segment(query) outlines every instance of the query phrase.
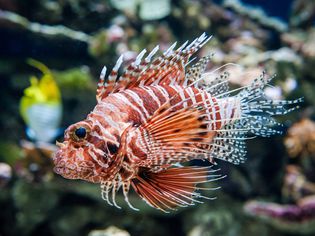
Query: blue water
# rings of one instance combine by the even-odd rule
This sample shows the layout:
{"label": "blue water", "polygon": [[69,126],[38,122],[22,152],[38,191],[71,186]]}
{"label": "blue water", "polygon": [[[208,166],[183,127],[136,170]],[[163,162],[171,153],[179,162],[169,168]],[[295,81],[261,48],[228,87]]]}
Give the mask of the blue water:
{"label": "blue water", "polygon": [[[293,2],[293,0],[242,0],[243,3],[249,5],[263,8],[267,15],[277,17],[283,20],[287,21],[289,17],[291,6]],[[220,3],[224,0],[215,0],[215,2]]]}
{"label": "blue water", "polygon": [[292,3],[293,3],[293,0],[243,0],[242,2],[247,4],[259,6],[263,8],[267,14],[267,15],[274,16],[278,17],[284,20],[288,20],[289,15]]}

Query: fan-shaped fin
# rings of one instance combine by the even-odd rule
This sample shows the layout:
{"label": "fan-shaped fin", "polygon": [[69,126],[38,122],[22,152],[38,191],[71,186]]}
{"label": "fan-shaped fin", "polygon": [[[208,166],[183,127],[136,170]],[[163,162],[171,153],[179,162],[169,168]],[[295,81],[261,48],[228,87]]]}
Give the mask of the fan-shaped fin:
{"label": "fan-shaped fin", "polygon": [[217,174],[212,174],[217,170],[212,170],[211,167],[180,167],[178,168],[170,168],[156,173],[146,169],[140,170],[139,175],[132,180],[131,184],[135,191],[150,205],[165,212],[169,212],[169,210],[174,210],[179,207],[184,207],[198,203],[203,203],[198,199],[203,198],[212,199],[201,195],[201,194],[195,191],[198,189],[197,184],[206,183],[222,178],[222,176]]}
{"label": "fan-shaped fin", "polygon": [[[138,165],[147,167],[151,167],[168,164],[173,164],[194,159],[206,159],[205,156],[210,156],[211,152],[211,144],[221,124],[220,114],[218,104],[211,97],[206,101],[198,102],[190,107],[183,107],[179,109],[180,104],[171,105],[170,101],[163,105],[156,111],[152,117],[148,119],[146,123],[139,126],[138,131],[133,133],[138,141],[137,144],[140,149],[145,151],[146,155],[145,159],[139,161]],[[198,100],[199,96],[195,99]]]}

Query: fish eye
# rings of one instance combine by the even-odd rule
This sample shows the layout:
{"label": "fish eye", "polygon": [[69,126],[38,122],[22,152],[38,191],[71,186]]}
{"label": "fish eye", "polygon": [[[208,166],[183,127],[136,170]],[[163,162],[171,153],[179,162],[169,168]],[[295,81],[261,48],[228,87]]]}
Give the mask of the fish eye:
{"label": "fish eye", "polygon": [[76,129],[74,133],[79,139],[82,139],[86,137],[86,133],[87,133],[85,128],[84,127],[80,127]]}

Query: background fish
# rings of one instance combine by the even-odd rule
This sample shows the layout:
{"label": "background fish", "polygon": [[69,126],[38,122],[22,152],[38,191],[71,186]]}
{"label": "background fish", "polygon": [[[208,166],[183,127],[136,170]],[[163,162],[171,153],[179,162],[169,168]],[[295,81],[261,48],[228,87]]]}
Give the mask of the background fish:
{"label": "background fish", "polygon": [[30,78],[31,85],[24,90],[24,94],[20,102],[20,113],[24,121],[27,125],[27,135],[32,139],[36,141],[47,142],[53,141],[60,132],[59,127],[62,115],[62,109],[61,94],[50,69],[40,62],[29,58],[28,63],[38,69],[43,73],[43,76],[39,79],[34,76]]}
{"label": "background fish", "polygon": [[[187,67],[191,56],[211,38],[203,34],[189,44],[185,43],[176,49],[176,42],[161,56],[153,59],[158,50],[157,46],[143,60],[146,50],[142,51],[133,63],[128,66],[120,77],[118,73],[124,57],[120,57],[105,82],[106,66],[102,71],[98,85],[96,98],[98,103],[86,119],[70,126],[65,133],[65,142],[57,143],[60,148],[54,156],[55,172],[68,179],[80,179],[101,184],[103,199],[119,208],[115,201],[116,192],[121,188],[127,204],[134,209],[127,198],[130,186],[150,205],[163,211],[167,211],[201,202],[198,198],[207,198],[199,193],[197,184],[208,182],[221,178],[211,167],[187,166],[177,165],[195,159],[206,160],[213,164],[215,157],[238,165],[245,160],[245,141],[248,134],[266,136],[282,133],[272,127],[279,124],[272,119],[272,115],[282,115],[297,108],[296,104],[302,99],[290,101],[275,101],[265,98],[263,90],[270,80],[264,73],[247,86],[229,91],[228,87],[229,75],[225,73],[205,85],[205,68],[211,57],[205,57],[191,67]],[[285,109],[286,104],[293,107]]]}

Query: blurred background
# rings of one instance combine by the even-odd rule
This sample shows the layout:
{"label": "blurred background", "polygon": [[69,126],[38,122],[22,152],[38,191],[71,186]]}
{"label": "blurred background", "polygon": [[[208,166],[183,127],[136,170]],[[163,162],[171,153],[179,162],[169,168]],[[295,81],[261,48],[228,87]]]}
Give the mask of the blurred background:
{"label": "blurred background", "polygon": [[[21,235],[53,235],[125,236],[147,235],[158,236],[162,235],[195,236],[230,235],[315,235],[315,80],[315,0],[285,0],[281,1],[263,0],[224,0],[220,1],[202,0],[19,0],[0,0],[0,131],[0,236]],[[216,200],[168,214],[162,213],[144,204],[135,194],[130,199],[142,211],[134,212],[125,205],[121,210],[109,206],[101,199],[99,186],[80,181],[66,180],[52,172],[51,154],[56,150],[55,141],[62,140],[63,131],[69,125],[85,118],[95,105],[96,84],[103,65],[111,69],[120,55],[124,54],[126,64],[130,63],[143,48],[151,49],[158,44],[163,51],[175,41],[181,43],[195,38],[204,32],[213,36],[210,42],[198,53],[197,57],[214,54],[207,70],[212,70],[228,63],[235,63],[243,66],[245,73],[232,66],[222,68],[231,74],[231,87],[244,86],[263,70],[278,76],[265,91],[267,96],[277,99],[291,99],[305,97],[300,109],[278,119],[283,123],[283,135],[270,138],[258,138],[248,141],[247,162],[238,166],[220,162],[221,172],[226,178],[214,184],[223,188],[206,194],[211,197],[217,196]]]}

